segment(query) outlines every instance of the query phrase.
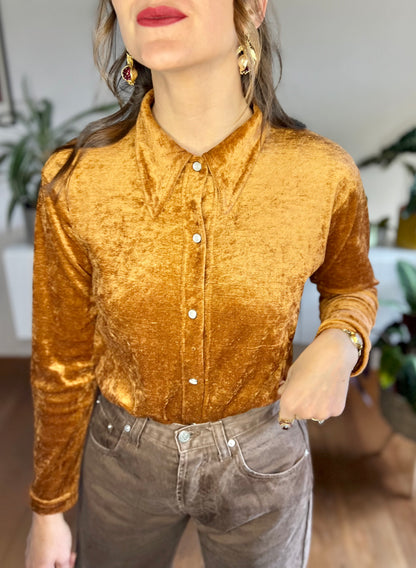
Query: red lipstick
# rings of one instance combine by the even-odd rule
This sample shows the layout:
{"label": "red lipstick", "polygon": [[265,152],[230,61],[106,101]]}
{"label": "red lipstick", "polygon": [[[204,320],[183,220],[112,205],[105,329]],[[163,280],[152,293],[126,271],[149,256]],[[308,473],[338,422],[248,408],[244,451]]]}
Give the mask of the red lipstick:
{"label": "red lipstick", "polygon": [[178,22],[187,16],[175,8],[164,6],[158,6],[156,7],[149,7],[142,11],[137,16],[137,23],[142,26],[149,27],[154,27],[170,25]]}

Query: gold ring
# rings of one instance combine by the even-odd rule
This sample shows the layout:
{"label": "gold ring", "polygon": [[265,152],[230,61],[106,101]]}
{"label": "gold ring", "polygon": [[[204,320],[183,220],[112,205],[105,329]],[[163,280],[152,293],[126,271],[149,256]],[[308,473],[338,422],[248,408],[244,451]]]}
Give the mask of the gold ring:
{"label": "gold ring", "polygon": [[324,419],[322,420],[314,418],[311,418],[311,420],[320,423],[318,424],[322,424],[326,421]]}
{"label": "gold ring", "polygon": [[279,416],[279,423],[282,429],[287,430],[291,427],[294,421],[294,418],[290,419],[281,419]]}

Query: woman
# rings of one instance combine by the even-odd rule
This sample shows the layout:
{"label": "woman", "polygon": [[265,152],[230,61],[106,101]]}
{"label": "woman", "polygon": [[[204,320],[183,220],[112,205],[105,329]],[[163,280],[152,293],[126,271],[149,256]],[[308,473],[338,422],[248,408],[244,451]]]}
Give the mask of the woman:
{"label": "woman", "polygon": [[[53,155],[44,168],[35,235],[32,382],[35,413],[35,477],[31,489],[33,520],[26,551],[26,568],[74,566],[70,532],[62,514],[79,500],[76,567],[168,567],[190,515],[195,519],[206,567],[305,567],[309,551],[313,478],[305,420],[323,421],[343,412],[350,376],[359,374],[367,363],[370,346],[369,335],[377,309],[376,283],[368,257],[368,212],[359,173],[351,157],[335,143],[312,132],[285,114],[275,98],[271,70],[271,46],[264,18],[268,0],[175,0],[164,5],[146,0],[100,0],[96,53],[102,68],[108,68],[111,41],[118,22],[126,51],[108,73],[118,95],[120,69],[131,90],[119,113],[87,128],[78,139]],[[308,277],[319,286],[321,323],[315,338],[292,365],[292,346],[303,287]]]}

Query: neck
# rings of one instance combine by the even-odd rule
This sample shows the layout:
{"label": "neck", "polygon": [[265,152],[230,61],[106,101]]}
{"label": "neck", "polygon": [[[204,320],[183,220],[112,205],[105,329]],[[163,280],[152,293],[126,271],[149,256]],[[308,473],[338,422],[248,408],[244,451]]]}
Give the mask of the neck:
{"label": "neck", "polygon": [[238,69],[233,60],[231,69],[212,69],[205,73],[201,70],[197,70],[165,73],[157,72],[152,72],[155,99],[152,111],[155,119],[164,131],[182,147],[195,155],[200,155],[214,147],[248,119],[252,113],[244,98]]}

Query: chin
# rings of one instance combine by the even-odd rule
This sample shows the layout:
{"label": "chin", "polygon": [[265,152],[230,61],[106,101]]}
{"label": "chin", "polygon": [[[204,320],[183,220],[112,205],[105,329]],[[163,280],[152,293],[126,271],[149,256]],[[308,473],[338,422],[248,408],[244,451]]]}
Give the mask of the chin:
{"label": "chin", "polygon": [[169,47],[160,45],[146,46],[146,48],[141,50],[141,56],[139,60],[141,63],[153,71],[159,71],[157,72],[180,70],[195,64],[195,55],[190,53],[183,49],[175,49],[170,42]]}

